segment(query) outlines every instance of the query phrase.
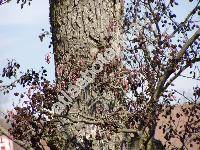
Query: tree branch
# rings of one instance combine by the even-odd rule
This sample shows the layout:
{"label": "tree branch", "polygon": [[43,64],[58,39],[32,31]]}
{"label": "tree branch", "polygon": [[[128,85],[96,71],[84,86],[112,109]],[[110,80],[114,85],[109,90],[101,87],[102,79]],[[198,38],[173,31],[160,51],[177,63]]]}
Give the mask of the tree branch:
{"label": "tree branch", "polygon": [[[166,90],[171,83],[178,77],[180,76],[182,72],[190,66],[191,65],[187,64],[175,74],[175,76],[170,79],[165,85],[163,89],[164,90]],[[200,58],[196,58],[192,60],[191,63],[193,63],[193,64],[197,62],[200,62]]]}
{"label": "tree branch", "polygon": [[194,100],[192,99],[190,99],[183,94],[185,93],[180,93],[179,91],[175,90],[174,89],[175,92],[182,96],[190,102]]}
{"label": "tree branch", "polygon": [[188,38],[188,41],[184,44],[182,48],[178,53],[175,59],[176,60],[179,62],[181,60],[189,46],[191,46],[191,45],[200,35],[200,30],[199,28],[189,40]]}
{"label": "tree branch", "polygon": [[188,14],[184,21],[180,23],[174,31],[170,36],[171,39],[176,33],[177,32],[178,32],[180,28],[184,26],[190,18],[194,13],[195,12],[197,11],[198,6],[200,2],[198,2],[194,9]]}
{"label": "tree branch", "polygon": [[137,133],[137,130],[131,129],[119,129],[118,128],[117,133]]}
{"label": "tree branch", "polygon": [[[100,121],[95,121],[83,119],[77,119],[72,117],[66,116],[65,117],[66,118],[73,122],[73,123],[77,123],[81,122],[86,124],[90,124],[99,125],[105,124],[105,121],[99,120]],[[120,133],[137,133],[137,130],[131,129],[122,128],[122,129],[113,130],[115,131],[113,132]],[[61,117],[60,114],[59,117]],[[61,116],[63,117],[65,116]],[[58,118],[58,115],[57,116]]]}
{"label": "tree branch", "polygon": [[179,75],[182,77],[195,80],[200,81],[200,79],[192,77],[191,77],[184,75]]}
{"label": "tree branch", "polygon": [[66,116],[62,115],[53,115],[56,117],[61,117],[69,119],[71,122],[76,123],[82,122],[86,124],[97,124],[95,125],[99,124],[103,124],[105,122],[101,121],[96,120],[98,121],[96,121],[83,119],[79,119],[67,116],[66,114]]}
{"label": "tree branch", "polygon": [[[176,71],[174,69],[171,65],[168,69],[167,67],[164,73],[160,78],[160,81],[158,83],[153,97],[154,101],[157,101],[159,96],[160,96],[160,95],[164,90],[163,86],[164,86],[165,83],[172,73]],[[180,50],[175,58],[176,63],[179,63],[182,59],[185,53],[188,48],[200,35],[200,29],[198,29],[193,36],[189,39],[188,40],[183,46],[181,50]],[[198,61],[199,58],[196,58],[191,61]]]}

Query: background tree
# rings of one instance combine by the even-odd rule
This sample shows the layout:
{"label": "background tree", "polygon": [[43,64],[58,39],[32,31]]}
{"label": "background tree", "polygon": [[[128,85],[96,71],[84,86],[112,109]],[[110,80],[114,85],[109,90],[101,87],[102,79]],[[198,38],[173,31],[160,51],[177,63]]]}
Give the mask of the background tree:
{"label": "background tree", "polygon": [[[200,60],[199,49],[200,45],[199,38],[200,33],[199,24],[199,20],[195,20],[195,16],[199,15],[200,9],[198,0],[193,9],[180,24],[176,20],[176,14],[173,13],[172,8],[178,6],[177,1],[152,1],[148,0],[127,2],[110,0],[78,1],[60,0],[58,1],[50,0],[50,18],[52,37],[52,41],[55,59],[56,81],[56,85],[51,85],[45,78],[46,70],[42,69],[40,73],[30,70],[14,82],[30,87],[28,95],[30,99],[27,103],[27,107],[15,107],[16,113],[12,118],[12,127],[11,132],[16,139],[21,139],[30,143],[35,149],[42,149],[41,139],[45,140],[51,149],[162,149],[171,147],[176,148],[180,145],[173,145],[169,140],[176,137],[181,143],[180,149],[186,149],[191,146],[192,141],[198,143],[199,141],[198,121],[199,117],[199,87],[194,88],[194,99],[188,99],[190,107],[183,108],[183,115],[188,119],[181,132],[178,131],[175,117],[179,118],[181,114],[172,117],[173,108],[177,108],[170,103],[176,100],[175,95],[179,94],[184,97],[185,95],[179,92],[172,87],[173,83],[186,69],[191,68],[192,79],[199,80],[198,74],[198,67],[191,67]],[[76,84],[77,78],[81,77],[81,73],[89,69],[97,57],[97,53],[104,53],[108,48],[113,48],[119,54],[109,64],[105,65],[103,71],[96,75],[95,82],[87,86],[72,102],[68,102],[65,111],[59,115],[53,113],[52,106],[59,100],[59,96],[62,91],[67,91],[71,86]],[[19,67],[18,63],[10,62],[3,72],[3,76],[11,77]],[[155,136],[160,128],[163,132],[164,137],[169,143],[161,142]],[[161,114],[170,120],[161,126],[158,124]],[[16,84],[13,83],[7,86],[2,86],[2,91]],[[27,1],[18,1],[23,6]],[[33,90],[33,94],[29,93]]]}

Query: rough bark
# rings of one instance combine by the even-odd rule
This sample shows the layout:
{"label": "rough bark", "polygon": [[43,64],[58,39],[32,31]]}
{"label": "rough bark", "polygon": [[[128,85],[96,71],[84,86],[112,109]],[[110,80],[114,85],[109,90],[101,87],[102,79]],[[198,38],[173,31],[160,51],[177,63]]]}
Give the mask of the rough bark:
{"label": "rough bark", "polygon": [[[75,61],[81,58],[88,62],[90,58],[89,54],[90,48],[99,48],[106,47],[108,43],[107,38],[111,37],[109,30],[113,23],[121,19],[121,14],[124,10],[120,7],[121,2],[119,2],[112,0],[94,0],[90,1],[86,0],[61,0],[55,1],[51,0],[50,5],[50,16],[52,31],[52,39],[54,47],[55,60],[56,68],[56,75],[58,83],[69,75],[71,69],[69,69],[71,64],[70,61],[74,60],[73,64],[75,67],[78,62]],[[58,67],[60,70],[60,67],[63,72],[63,77],[58,71]],[[63,69],[61,65],[65,65]],[[77,68],[71,68],[74,70]]]}
{"label": "rough bark", "polygon": [[[54,53],[56,70],[56,75],[57,85],[60,90],[65,90],[69,87],[65,86],[73,80],[73,76],[80,77],[80,71],[85,71],[88,67],[93,62],[95,58],[96,52],[93,52],[94,49],[100,52],[104,50],[110,46],[111,42],[119,43],[119,39],[116,39],[116,32],[118,35],[120,34],[123,9],[123,1],[113,0],[55,0],[50,0],[50,18],[52,37]],[[81,95],[76,98],[75,102],[69,112],[69,113],[78,112],[82,112],[85,114],[89,114],[91,111],[85,110],[85,106],[88,106],[88,97],[94,97],[95,93],[93,87],[94,86],[88,86],[86,90],[83,90]],[[87,128],[88,125],[83,124],[85,123],[74,122],[70,119],[73,123],[73,125],[67,128],[70,133],[68,133],[68,138],[71,138],[71,142],[68,146],[68,149],[75,149],[75,145],[79,145],[76,139],[72,138],[79,134],[85,135],[86,130],[82,131],[81,128]],[[108,148],[110,146],[103,146],[97,141],[93,141],[93,149],[100,149],[100,147]],[[85,63],[82,67],[80,64],[80,60]]]}
{"label": "rough bark", "polygon": [[[80,77],[80,71],[85,71],[91,64],[94,60],[97,52],[102,52],[107,48],[114,44],[115,50],[120,51],[120,36],[122,32],[122,28],[123,0],[54,0],[50,0],[50,19],[55,62],[57,86],[61,90],[67,90],[69,86],[66,86],[72,82],[74,76],[76,77]],[[87,142],[89,143],[88,139],[92,138],[92,146],[84,147],[83,142],[78,140],[79,135],[91,134],[87,132],[94,128],[96,132],[104,132],[96,126],[91,124],[102,124],[97,121],[89,121],[83,120],[89,118],[94,120],[103,115],[96,111],[96,114],[92,113],[95,111],[91,107],[94,102],[95,108],[101,107],[101,103],[98,104],[98,95],[104,95],[99,91],[102,89],[95,88],[97,83],[102,82],[108,77],[104,74],[101,74],[96,77],[95,84],[89,86],[76,98],[75,98],[73,106],[68,110],[68,114],[74,114],[79,113],[78,116],[85,118],[83,119],[76,118],[78,115],[72,115],[65,118],[73,124],[65,128],[67,135],[68,143],[65,143],[66,146],[62,149],[76,149],[77,146],[80,149],[91,149],[91,147],[96,150],[102,149],[106,150],[107,149],[131,149],[156,149],[158,150],[163,148],[158,147],[154,140],[149,140],[148,144],[144,147],[142,142],[147,140],[142,138],[136,139],[132,138],[129,133],[127,134],[123,132],[117,133],[105,133],[105,138],[102,140],[98,140],[94,137],[87,137]],[[117,99],[112,91],[107,90],[107,99]],[[80,59],[85,64],[80,66]],[[103,103],[110,103],[110,101],[103,100]],[[84,117],[79,114],[85,114],[88,116]],[[103,110],[109,111],[108,107]],[[113,110],[118,109],[117,105]]]}

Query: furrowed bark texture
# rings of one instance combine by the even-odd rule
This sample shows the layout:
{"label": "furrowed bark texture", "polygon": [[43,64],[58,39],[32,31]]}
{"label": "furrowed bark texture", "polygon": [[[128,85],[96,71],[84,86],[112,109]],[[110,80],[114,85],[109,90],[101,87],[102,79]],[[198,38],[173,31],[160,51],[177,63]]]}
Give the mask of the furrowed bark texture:
{"label": "furrowed bark texture", "polygon": [[[104,52],[106,48],[113,47],[116,51],[120,52],[120,41],[122,33],[122,17],[124,9],[123,6],[123,0],[50,0],[50,19],[53,45],[56,71],[57,86],[61,90],[67,91],[69,83],[73,83],[77,77],[80,77],[80,71],[84,72],[94,61],[96,53]],[[148,146],[143,146],[144,137],[139,138],[132,136],[133,132],[131,133],[122,132],[118,129],[111,129],[114,125],[110,125],[109,122],[114,122],[122,127],[126,129],[125,125],[119,121],[121,120],[115,118],[118,114],[122,119],[128,118],[128,113],[124,113],[123,107],[121,112],[116,115],[107,115],[117,111],[121,99],[114,94],[113,90],[111,90],[111,86],[107,85],[107,89],[103,93],[99,91],[103,90],[97,86],[101,82],[103,83],[107,78],[109,76],[104,73],[96,75],[95,83],[87,87],[78,97],[74,99],[73,106],[68,111],[68,115],[64,117],[65,121],[61,126],[62,126],[59,134],[64,138],[63,147],[57,146],[61,149],[67,149],[71,150],[76,149],[112,150],[141,149],[149,148],[147,149],[159,149],[155,141],[151,140],[148,142]],[[115,102],[114,108],[112,110],[108,105]],[[101,129],[103,128],[108,128],[111,126],[108,132]],[[105,71],[113,72],[108,68],[104,67]],[[99,139],[96,137],[100,134],[104,138]],[[111,62],[119,68],[121,65],[117,66],[117,62]],[[85,135],[87,140],[83,140]],[[107,96],[101,96],[105,94]],[[101,110],[103,106],[103,111]]]}
{"label": "furrowed bark texture", "polygon": [[[71,70],[72,72],[76,68],[72,68],[72,70],[70,65],[76,65],[75,59],[79,60],[81,57],[86,62],[90,61],[89,51],[91,48],[95,48],[104,47],[108,44],[106,39],[111,35],[109,30],[113,24],[121,18],[122,8],[119,7],[121,3],[113,0],[90,0],[92,1],[86,0],[59,0],[55,1],[51,0],[50,17],[52,30],[52,34],[54,49],[56,69],[56,75],[58,83],[69,75]],[[73,64],[69,63],[73,61]],[[60,68],[60,72],[58,71]],[[61,66],[64,65],[64,67]]]}
{"label": "furrowed bark texture", "polygon": [[[74,78],[80,77],[80,71],[85,71],[88,67],[94,61],[96,52],[93,52],[94,49],[99,52],[101,52],[110,47],[110,42],[116,42],[116,50],[119,45],[119,36],[121,32],[121,24],[123,9],[123,1],[113,0],[50,0],[50,19],[54,54],[56,70],[56,75],[57,85],[60,90],[68,90],[67,84],[73,82]],[[81,149],[91,149],[88,147],[84,147],[82,143],[78,138],[87,134],[92,134],[87,132],[93,131],[90,129],[95,128],[96,132],[96,126],[86,125],[84,120],[80,121],[74,120],[75,119],[81,120],[75,115],[78,111],[89,116],[90,110],[90,106],[92,106],[92,100],[89,103],[88,96],[93,97],[92,92],[93,91],[90,85],[90,89],[84,90],[82,92],[76,99],[75,97],[75,102],[72,107],[67,113],[72,115],[66,119],[66,122],[72,122],[73,124],[65,128],[67,133],[67,138],[71,140],[68,145],[62,149],[76,149],[77,145]],[[115,149],[115,138],[109,141],[103,142],[99,140],[95,140],[95,137],[89,137],[93,139],[92,146],[93,149]],[[96,89],[97,94],[99,89]],[[82,62],[85,65],[81,65]],[[95,116],[90,114],[90,116]]]}

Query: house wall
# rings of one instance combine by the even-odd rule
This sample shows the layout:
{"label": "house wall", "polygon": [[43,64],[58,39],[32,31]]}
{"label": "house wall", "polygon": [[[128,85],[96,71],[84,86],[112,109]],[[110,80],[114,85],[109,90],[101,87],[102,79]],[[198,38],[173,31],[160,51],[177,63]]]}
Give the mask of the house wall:
{"label": "house wall", "polygon": [[11,140],[7,137],[3,135],[1,135],[0,138],[0,150],[14,150],[13,147],[13,141]]}

